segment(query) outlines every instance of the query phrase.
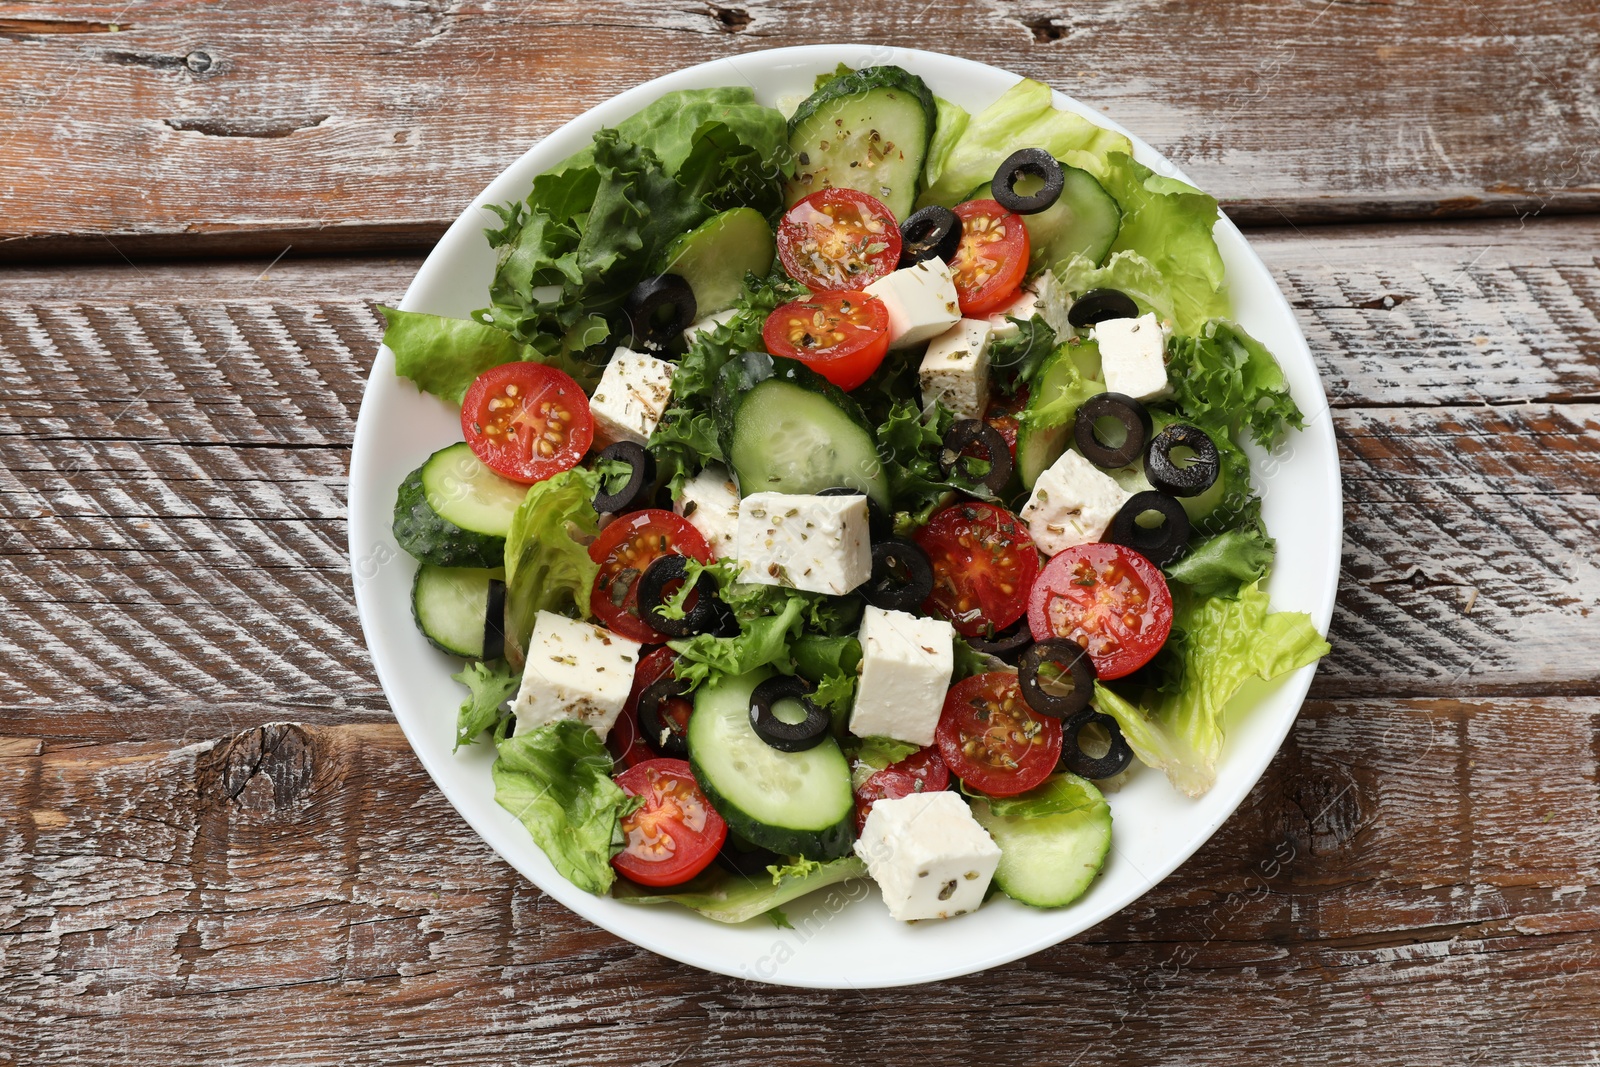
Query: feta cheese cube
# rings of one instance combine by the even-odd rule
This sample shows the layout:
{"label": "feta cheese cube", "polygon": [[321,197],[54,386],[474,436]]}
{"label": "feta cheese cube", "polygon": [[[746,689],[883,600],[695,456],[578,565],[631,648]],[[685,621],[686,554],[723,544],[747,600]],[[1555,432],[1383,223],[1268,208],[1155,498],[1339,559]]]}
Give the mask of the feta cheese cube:
{"label": "feta cheese cube", "polygon": [[988,389],[989,344],[992,330],[988,321],[981,319],[962,319],[954,326],[930,342],[919,369],[919,379],[924,412],[931,413],[936,402],[941,402],[960,419],[980,419],[987,407]]}
{"label": "feta cheese cube", "polygon": [[1111,520],[1131,496],[1111,477],[1097,468],[1076,451],[1068,450],[1039,478],[1020,516],[1027,524],[1036,546],[1047,555],[1054,555],[1069,547],[1101,540]]}
{"label": "feta cheese cube", "polygon": [[890,322],[890,349],[909,347],[929,340],[946,331],[961,319],[957,294],[949,267],[940,259],[934,256],[911,267],[896,270],[866,287],[865,292],[883,301],[887,308]]}
{"label": "feta cheese cube", "polygon": [[730,559],[736,557],[738,518],[741,504],[737,489],[727,469],[714,464],[703,469],[696,477],[685,483],[674,507],[704,538],[717,557]]}
{"label": "feta cheese cube", "polygon": [[693,323],[682,332],[685,342],[691,342],[701,333],[708,333],[732,320],[738,312],[738,308],[729,308],[702,318]]}
{"label": "feta cheese cube", "polygon": [[645,444],[668,406],[675,367],[671,363],[618,346],[610,360],[590,401],[597,436],[606,444],[627,441]]}
{"label": "feta cheese cube", "polygon": [[1035,316],[1038,305],[1038,295],[1029,289],[1023,289],[1014,300],[987,316],[992,332],[991,341],[1008,340],[1020,333],[1020,326],[1013,319],[1026,322]]}
{"label": "feta cheese cube", "polygon": [[1002,851],[972,815],[966,803],[955,792],[939,791],[874,802],[854,848],[877,883],[892,917],[902,921],[959,916],[975,909],[982,903]]}
{"label": "feta cheese cube", "polygon": [[925,746],[932,744],[953,671],[953,628],[950,623],[869,605],[865,609],[858,637],[862,648],[862,666],[849,727],[858,736],[884,736]]}
{"label": "feta cheese cube", "polygon": [[1104,320],[1094,327],[1093,335],[1098,345],[1107,389],[1141,400],[1158,398],[1171,394],[1164,361],[1165,335],[1153,312],[1139,317]]}
{"label": "feta cheese cube", "polygon": [[737,529],[737,557],[741,581],[839,595],[851,591],[871,577],[871,560],[867,504],[865,496],[822,496],[758,492],[741,500]]}
{"label": "feta cheese cube", "polygon": [[589,623],[568,618],[546,611],[539,611],[529,643],[523,677],[513,709],[517,719],[516,734],[525,733],[534,728],[568,718],[588,723],[603,741],[629,696],[640,645],[636,642]]}

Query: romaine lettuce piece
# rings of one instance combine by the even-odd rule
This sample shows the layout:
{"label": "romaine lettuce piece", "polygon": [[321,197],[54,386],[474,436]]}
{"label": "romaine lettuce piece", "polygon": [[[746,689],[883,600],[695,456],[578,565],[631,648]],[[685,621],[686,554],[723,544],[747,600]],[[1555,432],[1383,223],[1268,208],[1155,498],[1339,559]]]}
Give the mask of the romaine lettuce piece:
{"label": "romaine lettuce piece", "polygon": [[[643,887],[623,879],[616,882],[612,895],[618,900],[636,904],[678,903],[719,922],[738,923],[757,917],[809,893],[844,882],[866,878],[865,864],[853,855],[824,863],[802,859],[789,866],[768,868],[768,876],[743,876],[731,873],[715,865],[685,884],[665,891]],[[835,912],[847,902],[865,896],[866,884],[863,880],[854,893],[842,889],[839,900],[828,899],[829,912]]]}
{"label": "romaine lettuce piece", "polygon": [[1141,707],[1101,683],[1095,685],[1094,707],[1115,718],[1134,753],[1145,764],[1163,770],[1176,787],[1190,796],[1203,795],[1215,782],[1216,764],[1224,743],[1223,708],[1251,676],[1270,680],[1317,660],[1331,649],[1304,612],[1268,612],[1268,595],[1256,583],[1241,589],[1237,599],[1199,598],[1176,611],[1173,626],[1186,635],[1180,646],[1181,682],[1173,694],[1149,694]]}
{"label": "romaine lettuce piece", "polygon": [[562,720],[501,741],[492,771],[497,802],[518,818],[561,875],[586,892],[603,894],[616,878],[609,860],[623,841],[618,820],[639,806],[640,798],[629,798],[612,780],[613,761],[593,728],[575,720]]}
{"label": "romaine lettuce piece", "polygon": [[506,544],[505,569],[507,615],[506,658],[519,668],[539,610],[545,610],[588,618],[590,614],[590,592],[599,567],[589,557],[586,542],[598,534],[598,517],[592,505],[601,477],[596,471],[574,468],[531,486],[513,517]]}

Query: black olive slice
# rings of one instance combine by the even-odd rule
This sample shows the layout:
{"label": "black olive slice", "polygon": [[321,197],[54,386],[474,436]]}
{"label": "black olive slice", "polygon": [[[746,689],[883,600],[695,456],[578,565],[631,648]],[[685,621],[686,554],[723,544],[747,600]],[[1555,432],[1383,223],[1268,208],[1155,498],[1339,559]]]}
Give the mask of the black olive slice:
{"label": "black olive slice", "polygon": [[[816,746],[827,736],[831,720],[829,713],[810,699],[811,685],[799,676],[780,676],[770,678],[756,686],[750,698],[750,722],[757,735],[771,747],[787,752],[803,751]],[[776,703],[789,698],[798,699],[806,713],[805,719],[798,723],[788,723],[777,717],[772,709]]]}
{"label": "black olive slice", "polygon": [[[1186,512],[1175,498],[1157,491],[1143,491],[1132,496],[1112,519],[1105,540],[1135,549],[1158,566],[1164,566],[1181,554],[1189,539],[1191,528]],[[1153,510],[1164,519],[1158,526],[1144,527],[1137,521],[1140,516]]]}
{"label": "black olive slice", "polygon": [[947,478],[960,465],[967,451],[975,447],[981,454],[978,458],[989,462],[989,471],[977,481],[997,496],[1002,492],[1012,476],[1013,462],[1010,450],[1000,433],[981,419],[963,419],[954,422],[944,438],[939,459],[941,470]]}
{"label": "black olive slice", "polygon": [[[1089,709],[1085,709],[1063,724],[1063,747],[1059,765],[1085,779],[1100,780],[1112,777],[1126,769],[1132,761],[1133,754],[1117,722],[1112,716]],[[1089,725],[1097,725],[1106,730],[1110,739],[1109,748],[1103,756],[1093,757],[1084,752],[1079,740],[1080,732]]]}
{"label": "black olive slice", "polygon": [[598,514],[617,514],[649,506],[656,473],[654,457],[640,444],[630,441],[620,441],[607,446],[598,453],[599,459],[620,461],[629,465],[630,471],[625,483],[614,492],[606,493],[603,483],[594,500],[594,508]]}
{"label": "black olive slice", "polygon": [[[1018,686],[1026,704],[1038,714],[1063,719],[1075,715],[1087,706],[1093,690],[1095,673],[1087,652],[1075,642],[1061,638],[1050,638],[1035,643],[1022,654],[1018,661]],[[1062,676],[1052,679],[1048,684],[1040,680],[1040,670],[1048,663]],[[1069,679],[1071,688],[1060,691],[1060,687]]]}
{"label": "black olive slice", "polygon": [[[1166,427],[1149,442],[1145,458],[1145,475],[1158,491],[1181,497],[1195,496],[1209,489],[1215,482],[1220,470],[1220,454],[1214,442],[1206,432],[1189,424],[1175,423]],[[1173,460],[1171,452],[1181,446],[1194,454],[1183,466]]]}
{"label": "black olive slice", "polygon": [[666,588],[687,578],[687,562],[682,555],[670,554],[659,557],[650,564],[638,580],[637,603],[641,619],[649,626],[671,637],[688,637],[714,630],[719,620],[716,605],[720,603],[715,581],[709,574],[702,572],[695,584],[693,604],[687,607],[682,618],[668,618],[662,614],[662,609],[670,596]]}
{"label": "black olive slice", "polygon": [[506,586],[503,581],[496,579],[489,579],[483,650],[483,659],[488,660],[500,659],[504,654],[504,635]]}
{"label": "black olive slice", "polygon": [[[1074,429],[1074,440],[1080,452],[1095,465],[1105,469],[1116,469],[1130,465],[1143,454],[1150,439],[1153,426],[1151,415],[1141,402],[1124,394],[1107,392],[1094,395],[1078,408]],[[1101,441],[1095,423],[1104,418],[1112,419],[1122,427],[1123,440],[1114,446]]]}
{"label": "black olive slice", "polygon": [[1068,312],[1068,321],[1073,327],[1084,328],[1106,320],[1121,318],[1136,318],[1139,314],[1138,307],[1132,298],[1118,290],[1102,288],[1087,291],[1073,303]]}
{"label": "black olive slice", "polygon": [[858,488],[842,486],[821,489],[815,495],[828,497],[849,496],[866,496],[869,525],[869,536],[872,541],[877,541],[890,536],[892,528],[888,514],[884,510],[877,502]]}
{"label": "black olive slice", "polygon": [[1025,615],[1015,623],[990,637],[976,636],[965,639],[978,651],[1008,661],[1017,653],[1029,647],[1033,642],[1033,635]]}
{"label": "black olive slice", "polygon": [[693,291],[686,279],[674,274],[664,274],[645,279],[629,293],[624,305],[630,333],[637,344],[663,350],[696,320],[697,305]]}
{"label": "black olive slice", "polygon": [[[1064,172],[1061,165],[1048,151],[1038,148],[1026,148],[1014,152],[1001,163],[994,176],[991,196],[1006,210],[1021,215],[1036,214],[1054,205],[1061,195],[1064,187]],[[1015,188],[1018,179],[1028,175],[1038,179],[1044,184],[1035,192],[1026,196],[1016,193]]]}
{"label": "black olive slice", "polygon": [[642,692],[637,705],[637,715],[639,734],[651,749],[664,756],[686,759],[688,754],[685,734],[661,714],[663,701],[686,696],[693,688],[688,682],[677,679],[669,669]]}
{"label": "black olive slice", "polygon": [[948,263],[953,259],[959,247],[962,233],[962,222],[949,208],[935,205],[916,211],[901,224],[902,247],[898,268],[906,268],[928,259],[936,257]]}
{"label": "black olive slice", "polygon": [[872,573],[860,590],[869,603],[884,609],[908,611],[916,610],[931,595],[933,588],[933,571],[926,553],[912,541],[898,537],[892,537],[872,544]]}

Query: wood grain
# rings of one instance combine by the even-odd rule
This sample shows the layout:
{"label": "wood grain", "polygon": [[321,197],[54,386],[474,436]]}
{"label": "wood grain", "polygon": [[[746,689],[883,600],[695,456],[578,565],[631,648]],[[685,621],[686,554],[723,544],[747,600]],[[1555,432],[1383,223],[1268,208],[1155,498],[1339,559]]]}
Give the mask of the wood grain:
{"label": "wood grain", "polygon": [[1600,106],[1591,90],[1600,74],[1600,7],[1590,0],[1530,4],[1493,0],[1468,6],[1413,3],[1113,0],[1067,6],[1040,0],[895,1],[871,5],[755,0],[724,4],[636,0],[604,10],[566,0],[515,3],[326,1],[311,18],[295,0],[220,3],[213,0],[0,1],[0,115],[0,256],[11,258],[202,254],[427,247],[468,200],[537,138],[622,89],[689,64],[779,46],[843,40],[861,42],[843,56],[870,62],[872,46],[897,45],[949,51],[1040,78],[1090,103],[1144,136],[1248,222],[1594,211],[1600,204]]}
{"label": "wood grain", "polygon": [[758,986],[668,963],[597,930],[541,895],[491,855],[434,790],[394,726],[266,726],[202,744],[114,743],[0,757],[0,880],[17,888],[1,900],[0,1062],[35,1065],[116,1062],[535,1064],[767,1064],[863,1063],[969,1064],[1238,1062],[1571,1064],[1571,1050],[1600,1039],[1594,1012],[1600,817],[1594,747],[1600,702],[1578,699],[1503,702],[1367,701],[1310,704],[1267,776],[1208,846],[1137,905],[1070,942],[985,975],[902,991],[820,993]]}

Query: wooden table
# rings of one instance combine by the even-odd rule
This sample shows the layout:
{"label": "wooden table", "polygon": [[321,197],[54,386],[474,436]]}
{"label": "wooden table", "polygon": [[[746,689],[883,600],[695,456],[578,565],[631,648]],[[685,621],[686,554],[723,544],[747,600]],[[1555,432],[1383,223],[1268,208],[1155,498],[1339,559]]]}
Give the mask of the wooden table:
{"label": "wooden table", "polygon": [[[846,2],[650,0],[625,3],[296,0],[0,0],[0,745],[0,1064],[1090,1063],[1578,1064],[1600,1050],[1600,780],[1600,502],[1600,219],[1600,22],[1595,0],[1455,4],[1340,0]],[[1346,540],[1333,646],[1292,736],[1239,813],[1179,872],[1133,907],[1066,944],[990,973],[916,989],[830,994],[752,985],[671,964],[582,922],[518,877],[467,829],[411,756],[371,672],[353,608],[344,529],[348,448],[379,321],[458,208],[533,140],[611,93],[693,61],[778,45],[840,39],[929,47],[1005,65],[1104,107],[1226,200],[1297,309],[1333,401],[1346,491]]]}

